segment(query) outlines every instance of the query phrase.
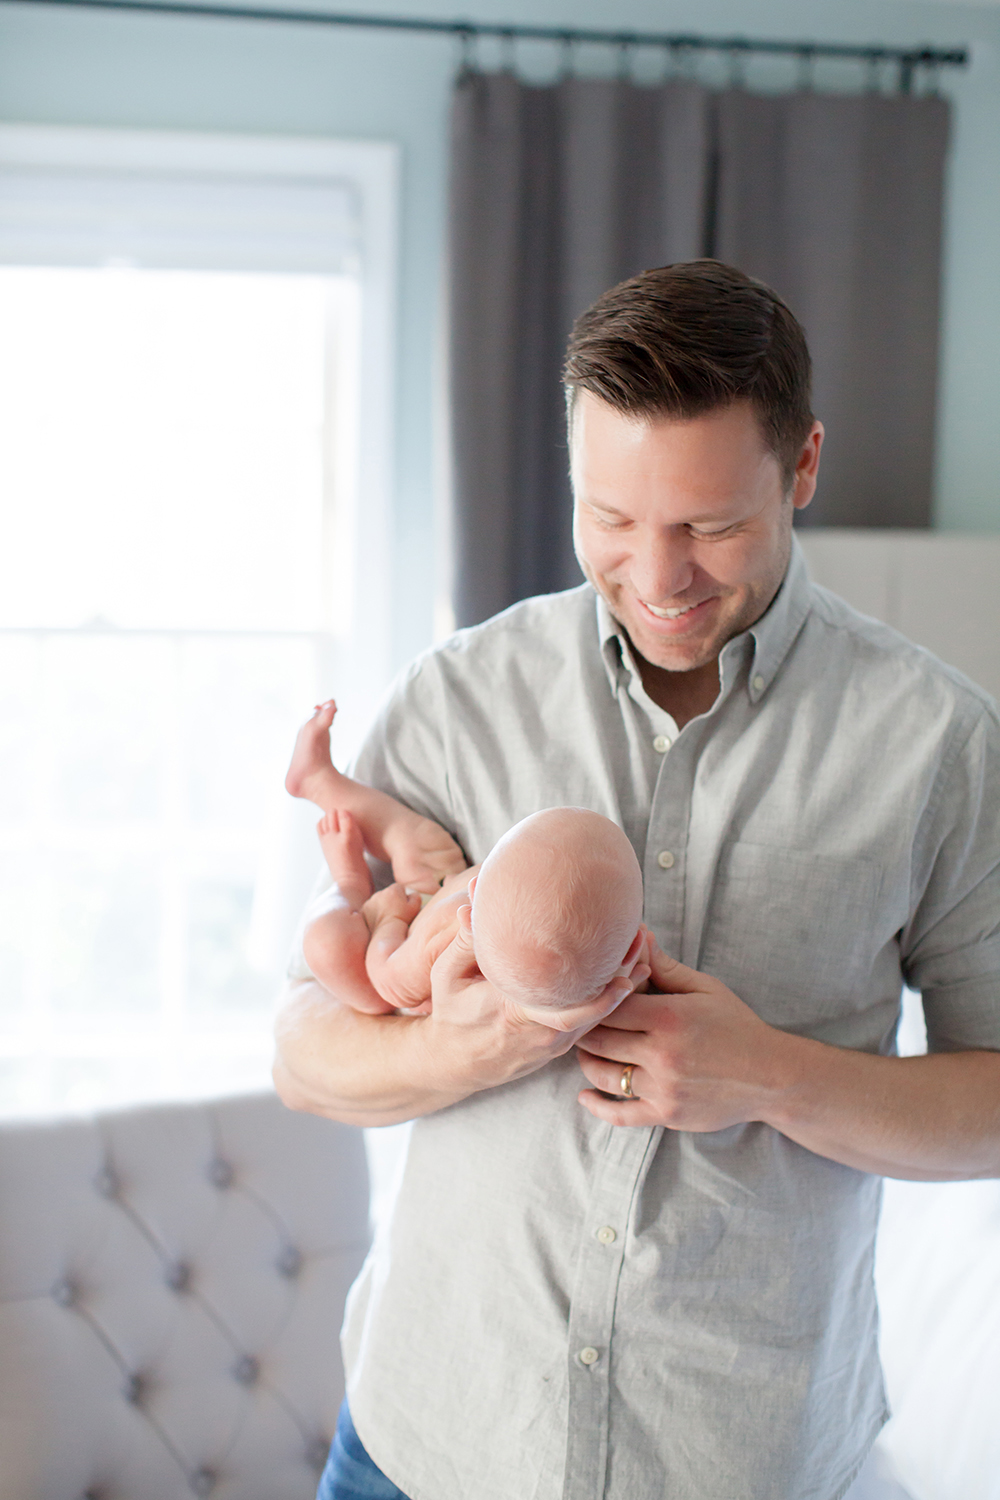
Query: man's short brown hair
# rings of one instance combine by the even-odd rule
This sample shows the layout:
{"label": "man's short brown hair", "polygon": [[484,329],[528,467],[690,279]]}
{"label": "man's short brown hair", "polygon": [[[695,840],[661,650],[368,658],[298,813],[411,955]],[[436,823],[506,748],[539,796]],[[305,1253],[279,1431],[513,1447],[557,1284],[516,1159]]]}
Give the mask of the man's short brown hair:
{"label": "man's short brown hair", "polygon": [[704,258],[647,271],[611,288],[577,319],[570,337],[563,374],[570,411],[577,390],[587,390],[619,411],[635,417],[670,416],[692,418],[744,399],[753,406],[766,442],[779,460],[786,483],[790,484],[813,421],[810,403],[811,363],[803,329],[784,302],[770,288],[733,267]]}

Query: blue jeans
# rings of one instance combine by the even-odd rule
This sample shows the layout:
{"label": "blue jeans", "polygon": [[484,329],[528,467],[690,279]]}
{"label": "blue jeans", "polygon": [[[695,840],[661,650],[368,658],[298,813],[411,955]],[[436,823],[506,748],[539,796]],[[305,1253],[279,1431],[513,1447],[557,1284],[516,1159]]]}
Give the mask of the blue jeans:
{"label": "blue jeans", "polygon": [[404,1493],[378,1469],[363,1446],[353,1425],[346,1398],[341,1407],[328,1461],[320,1482],[316,1500],[408,1500]]}

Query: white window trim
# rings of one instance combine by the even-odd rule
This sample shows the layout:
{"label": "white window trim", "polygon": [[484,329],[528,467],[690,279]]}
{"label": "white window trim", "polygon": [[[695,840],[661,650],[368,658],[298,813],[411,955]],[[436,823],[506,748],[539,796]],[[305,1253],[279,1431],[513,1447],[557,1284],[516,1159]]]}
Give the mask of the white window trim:
{"label": "white window trim", "polygon": [[[399,149],[394,143],[299,137],[257,136],[9,124],[0,126],[0,166],[126,170],[315,180],[330,179],[351,189],[360,207],[362,315],[354,523],[349,542],[351,575],[371,578],[362,598],[353,592],[349,635],[355,646],[352,668],[350,688],[360,711],[367,712],[391,675],[395,345],[396,333]],[[362,559],[384,558],[382,569],[360,568]]]}

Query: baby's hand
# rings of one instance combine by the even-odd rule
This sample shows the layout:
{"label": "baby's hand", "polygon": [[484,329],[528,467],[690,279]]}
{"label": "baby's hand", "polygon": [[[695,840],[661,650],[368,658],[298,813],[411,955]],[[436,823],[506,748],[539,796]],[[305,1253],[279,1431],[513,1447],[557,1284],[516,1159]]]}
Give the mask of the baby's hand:
{"label": "baby's hand", "polygon": [[394,879],[406,888],[426,893],[436,892],[444,879],[466,869],[466,861],[460,848],[447,832],[432,820],[400,807],[399,813],[385,830],[382,841],[391,863]]}

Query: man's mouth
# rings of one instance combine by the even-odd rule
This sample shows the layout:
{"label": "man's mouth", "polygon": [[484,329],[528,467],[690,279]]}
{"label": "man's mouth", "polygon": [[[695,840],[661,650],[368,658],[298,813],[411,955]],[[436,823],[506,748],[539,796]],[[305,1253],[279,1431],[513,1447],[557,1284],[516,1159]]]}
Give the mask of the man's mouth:
{"label": "man's mouth", "polygon": [[642,601],[645,608],[657,618],[666,619],[676,619],[696,608],[705,601],[699,601],[685,606],[664,608],[658,607],[646,602]]}

